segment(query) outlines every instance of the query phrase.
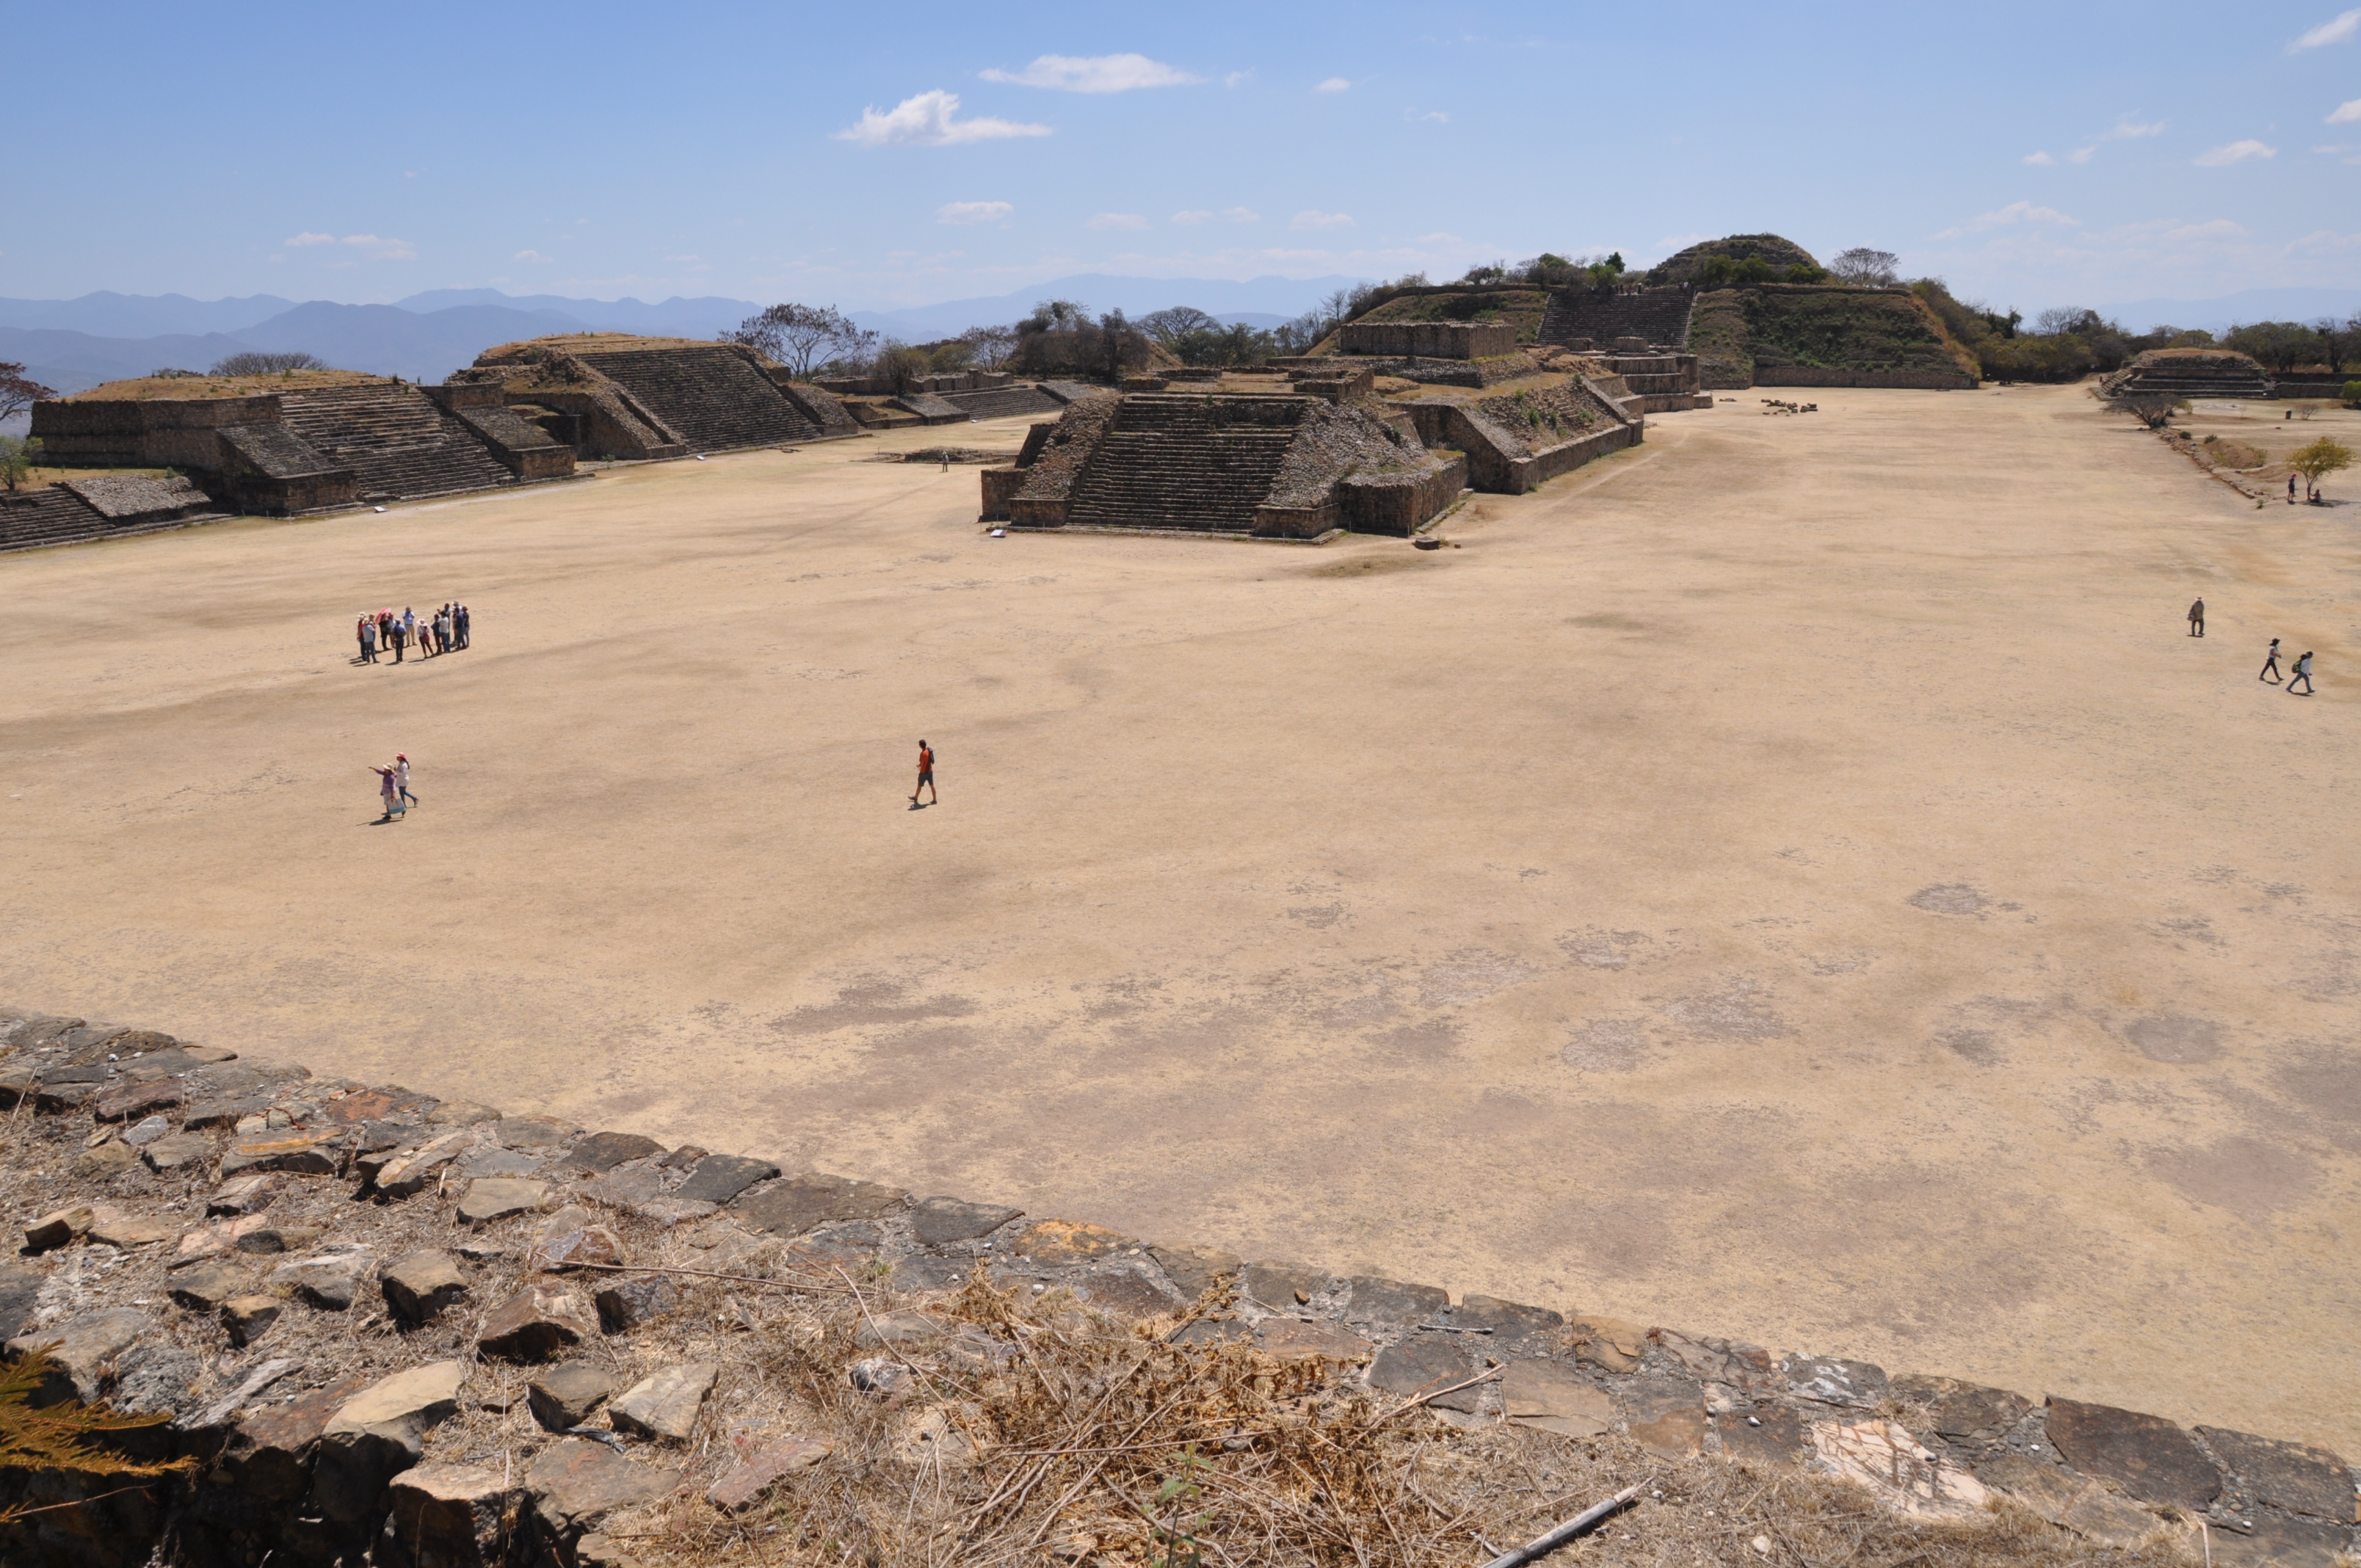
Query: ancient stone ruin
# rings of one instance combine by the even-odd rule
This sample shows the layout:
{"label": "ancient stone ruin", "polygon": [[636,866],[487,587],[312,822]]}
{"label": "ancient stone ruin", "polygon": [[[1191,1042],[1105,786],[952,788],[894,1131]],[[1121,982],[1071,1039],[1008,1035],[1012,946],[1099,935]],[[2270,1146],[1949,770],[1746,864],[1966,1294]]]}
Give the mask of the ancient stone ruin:
{"label": "ancient stone ruin", "polygon": [[26,1466],[0,1473],[0,1504],[47,1508],[0,1527],[0,1561],[37,1568],[139,1568],[160,1548],[181,1568],[251,1568],[267,1562],[481,1568],[628,1568],[647,1533],[767,1519],[789,1527],[827,1491],[885,1466],[898,1509],[913,1475],[984,1494],[1024,1475],[1031,1445],[990,1443],[979,1409],[1013,1369],[1078,1332],[1156,1350],[1175,1393],[1224,1401],[1220,1378],[1244,1373],[1287,1396],[1208,1451],[1221,1464],[1317,1417],[1341,1437],[1384,1413],[1426,1453],[1521,1430],[1562,1456],[1609,1451],[1625,1474],[1673,1477],[1728,1461],[1764,1481],[1802,1472],[1857,1483],[1870,1509],[1970,1526],[2004,1497],[2069,1537],[2108,1549],[2177,1538],[2227,1568],[2267,1563],[2328,1568],[2356,1545],[2356,1478],[2342,1457],[2315,1446],[2052,1395],[2048,1399],[1823,1353],[1780,1354],[1741,1340],[1222,1250],[778,1164],[306,1071],[141,1029],[0,1007],[0,1107],[12,1107],[0,1179],[24,1245],[0,1266],[0,1336],[11,1359],[43,1349],[51,1360],[35,1405],[101,1401],[159,1422],[124,1438],[133,1453],[194,1466],[141,1485]]}
{"label": "ancient stone ruin", "polygon": [[575,334],[500,345],[483,352],[471,367],[455,373],[450,381],[494,389],[512,410],[584,459],[656,459],[831,439],[860,433],[835,397],[737,344],[617,334]]}
{"label": "ancient stone ruin", "polygon": [[180,472],[215,506],[259,515],[289,516],[520,485],[572,475],[573,453],[506,408],[497,389],[425,386],[344,372],[309,372],[280,378],[150,379],[118,383],[34,406],[31,432],[44,442],[44,460],[62,466],[170,468]]}
{"label": "ancient stone ruin", "polygon": [[2158,395],[2178,399],[2202,398],[2263,400],[2275,395],[2272,381],[2261,366],[2248,356],[2224,348],[2159,348],[2144,352],[2102,382],[2102,395],[2110,399]]}
{"label": "ancient stone ruin", "polygon": [[820,378],[818,385],[840,398],[849,415],[864,429],[884,430],[916,424],[939,424],[1060,411],[1083,391],[1064,382],[1026,383],[1007,372],[970,369],[899,379],[888,377]]}

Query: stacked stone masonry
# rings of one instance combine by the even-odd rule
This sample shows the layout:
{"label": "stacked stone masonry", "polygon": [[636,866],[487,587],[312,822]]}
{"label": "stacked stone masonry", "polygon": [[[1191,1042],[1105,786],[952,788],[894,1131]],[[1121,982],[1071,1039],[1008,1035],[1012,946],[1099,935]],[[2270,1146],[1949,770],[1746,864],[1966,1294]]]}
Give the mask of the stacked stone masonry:
{"label": "stacked stone masonry", "polygon": [[110,474],[60,481],[27,492],[0,494],[0,552],[75,543],[217,521],[229,515],[185,477]]}
{"label": "stacked stone masonry", "polygon": [[[1037,1296],[1052,1291],[1180,1343],[1239,1340],[1275,1358],[1318,1356],[1335,1379],[1391,1398],[1434,1393],[1433,1420],[1459,1427],[1505,1420],[1577,1441],[1617,1432],[1665,1462],[1702,1456],[1847,1475],[1897,1508],[1967,1510],[1996,1493],[2102,1546],[2204,1521],[2214,1562],[2330,1566],[2356,1543],[2356,1477],[2341,1457],[2315,1447],[2057,1397],[2040,1402],[1998,1388],[1549,1307],[1122,1235],[1100,1227],[693,1148],[307,1073],[142,1030],[0,1007],[0,1095],[43,1169],[8,1173],[28,1205],[21,1256],[0,1265],[0,1332],[12,1356],[45,1347],[55,1366],[38,1403],[82,1399],[170,1418],[139,1437],[147,1456],[194,1455],[191,1475],[124,1490],[42,1470],[0,1473],[0,1506],[70,1504],[0,1527],[0,1560],[45,1568],[136,1568],[165,1543],[185,1568],[245,1568],[258,1562],[602,1565],[629,1560],[606,1530],[677,1492],[729,1516],[774,1488],[828,1484],[829,1442],[794,1437],[740,1460],[714,1440],[742,1372],[712,1359],[640,1360],[635,1346],[675,1310],[675,1281],[631,1259],[654,1237],[685,1233],[719,1276],[824,1265],[880,1278],[866,1343],[916,1343],[932,1330],[914,1306],[978,1273]],[[494,1463],[425,1461],[430,1434],[466,1410],[528,1395],[532,1416]]]}

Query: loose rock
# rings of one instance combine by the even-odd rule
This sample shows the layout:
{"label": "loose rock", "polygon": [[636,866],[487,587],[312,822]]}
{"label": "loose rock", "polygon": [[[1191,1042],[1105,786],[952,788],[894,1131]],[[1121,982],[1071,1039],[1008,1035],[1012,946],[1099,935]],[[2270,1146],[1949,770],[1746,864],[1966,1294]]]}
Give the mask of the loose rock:
{"label": "loose rock", "polygon": [[579,1290],[553,1284],[533,1286],[517,1293],[494,1310],[485,1321],[478,1346],[487,1354],[519,1362],[540,1361],[581,1343],[598,1332],[598,1323],[589,1303]]}
{"label": "loose rock", "polygon": [[73,1397],[89,1403],[100,1398],[108,1365],[151,1327],[153,1321],[144,1312],[129,1307],[90,1311],[58,1324],[18,1335],[6,1343],[11,1358],[55,1343],[49,1352],[53,1366],[32,1402],[37,1409]]}
{"label": "loose rock", "polygon": [[366,1250],[356,1250],[311,1257],[279,1266],[268,1278],[273,1288],[288,1289],[315,1306],[338,1312],[351,1308],[362,1279],[369,1273],[374,1260]]}
{"label": "loose rock", "polygon": [[390,1486],[388,1521],[382,1535],[387,1548],[378,1559],[397,1568],[490,1568],[508,1560],[505,1519],[509,1495],[497,1473],[464,1464],[420,1465],[401,1475]]}
{"label": "loose rock", "polygon": [[570,1439],[554,1444],[536,1458],[526,1472],[525,1482],[536,1525],[552,1540],[570,1543],[610,1512],[663,1497],[680,1483],[679,1470],[637,1464],[598,1442]]}
{"label": "loose rock", "polygon": [[465,1277],[452,1255],[437,1248],[419,1249],[387,1266],[379,1276],[379,1288],[390,1309],[402,1322],[413,1326],[423,1324],[466,1299],[469,1289]]}
{"label": "loose rock", "polygon": [[456,1211],[460,1221],[471,1224],[484,1224],[513,1214],[539,1210],[549,1191],[548,1183],[537,1180],[508,1179],[488,1179],[472,1181]]}
{"label": "loose rock", "polygon": [[685,1442],[692,1433],[697,1417],[718,1376],[719,1366],[711,1363],[690,1363],[668,1367],[642,1381],[611,1402],[609,1409],[609,1420],[618,1430],[633,1431],[648,1437]]}
{"label": "loose rock", "polygon": [[279,1320],[284,1305],[280,1299],[268,1295],[247,1295],[228,1299],[220,1303],[219,1315],[234,1346],[243,1347],[260,1338]]}
{"label": "loose rock", "polygon": [[748,1455],[742,1464],[708,1490],[708,1500],[714,1506],[730,1513],[745,1510],[762,1498],[778,1482],[815,1465],[832,1452],[831,1444],[811,1439],[787,1438],[769,1442]]}
{"label": "loose rock", "polygon": [[533,1417],[545,1430],[561,1431],[584,1424],[599,1405],[606,1402],[622,1385],[622,1379],[608,1369],[591,1363],[579,1361],[562,1364],[537,1376],[527,1387],[527,1401]]}

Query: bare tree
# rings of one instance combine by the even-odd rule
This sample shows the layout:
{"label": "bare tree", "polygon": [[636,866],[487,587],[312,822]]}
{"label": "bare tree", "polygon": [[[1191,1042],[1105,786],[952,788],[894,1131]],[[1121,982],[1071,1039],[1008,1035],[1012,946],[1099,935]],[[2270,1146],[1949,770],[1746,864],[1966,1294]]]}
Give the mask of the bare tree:
{"label": "bare tree", "polygon": [[2167,425],[2172,413],[2185,405],[2185,400],[2165,393],[2144,392],[2128,395],[2114,400],[2115,406],[2131,414],[2149,429],[2161,429]]}
{"label": "bare tree", "polygon": [[214,364],[209,374],[218,377],[248,377],[330,368],[324,362],[310,353],[291,351],[275,352],[247,351],[226,356]]}
{"label": "bare tree", "polygon": [[1018,331],[1012,325],[972,327],[961,334],[959,340],[970,346],[974,366],[983,370],[997,371],[1005,367],[1015,351]]}
{"label": "bare tree", "polygon": [[56,397],[56,389],[28,378],[24,363],[0,361],[0,422],[4,422],[28,410],[34,402]]}
{"label": "bare tree", "polygon": [[2356,327],[2361,327],[2361,315],[2341,323],[2333,317],[2323,317],[2312,323],[2312,328],[2320,341],[2323,356],[2331,375],[2342,374],[2346,357],[2355,352],[2356,345]]}
{"label": "bare tree", "polygon": [[1839,283],[1861,287],[1891,287],[1898,281],[1898,256],[1894,253],[1864,247],[1856,247],[1841,252],[1829,262],[1828,272]]}
{"label": "bare tree", "polygon": [[1192,307],[1180,306],[1158,311],[1143,316],[1134,324],[1166,347],[1170,348],[1181,338],[1191,333],[1220,330],[1220,322],[1209,313]]}
{"label": "bare tree", "polygon": [[776,363],[788,367],[798,378],[808,378],[815,367],[835,361],[866,358],[875,350],[879,334],[860,329],[833,307],[812,307],[790,302],[774,304],[743,321],[737,329],[723,334],[723,339],[751,347]]}

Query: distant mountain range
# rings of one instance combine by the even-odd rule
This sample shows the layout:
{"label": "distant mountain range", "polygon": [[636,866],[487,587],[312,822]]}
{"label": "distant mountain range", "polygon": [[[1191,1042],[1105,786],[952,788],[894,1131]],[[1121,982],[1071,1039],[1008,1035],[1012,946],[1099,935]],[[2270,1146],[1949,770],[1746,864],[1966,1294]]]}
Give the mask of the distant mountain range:
{"label": "distant mountain range", "polygon": [[[301,303],[268,294],[204,302],[177,294],[140,296],[101,291],[65,301],[0,299],[0,360],[22,361],[32,378],[67,392],[163,368],[204,369],[229,354],[256,349],[308,352],[338,367],[436,382],[496,344],[555,334],[604,331],[693,337],[714,337],[763,307],[755,302],[719,298],[599,301],[476,289],[427,291],[389,305],[351,305],[318,301]],[[1134,315],[1173,305],[1189,304],[1223,319],[1267,328],[1300,313],[1352,279],[1147,280],[1093,274],[1063,278],[1006,294],[893,312],[847,312],[862,326],[912,342],[937,339],[976,326],[1016,322],[1042,299],[1073,298],[1096,312],[1120,308]]]}
{"label": "distant mountain range", "polygon": [[2326,315],[2343,321],[2361,310],[2361,289],[2265,288],[2200,300],[2151,299],[2092,307],[2099,314],[2140,333],[2166,324],[2218,333],[2235,324],[2268,321],[2293,321],[2308,323]]}

